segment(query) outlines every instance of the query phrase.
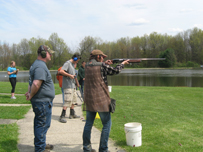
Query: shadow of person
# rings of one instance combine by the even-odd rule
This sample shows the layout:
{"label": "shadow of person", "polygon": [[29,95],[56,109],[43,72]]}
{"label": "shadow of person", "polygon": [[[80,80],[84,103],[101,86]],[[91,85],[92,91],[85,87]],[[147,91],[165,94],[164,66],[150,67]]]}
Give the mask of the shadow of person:
{"label": "shadow of person", "polygon": [[34,144],[33,146],[21,144],[16,145],[18,146],[18,148],[19,152],[34,152]]}

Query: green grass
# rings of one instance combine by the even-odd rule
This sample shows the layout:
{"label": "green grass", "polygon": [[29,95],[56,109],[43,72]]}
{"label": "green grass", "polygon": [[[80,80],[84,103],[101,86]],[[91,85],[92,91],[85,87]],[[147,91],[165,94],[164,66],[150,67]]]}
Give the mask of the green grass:
{"label": "green grass", "polygon": [[31,107],[32,106],[0,106],[0,119],[20,119],[24,118],[24,115],[28,112]]}
{"label": "green grass", "polygon": [[[0,152],[18,152],[17,144],[18,140],[18,127],[16,123],[12,124],[6,125],[0,125]],[[17,82],[15,92],[15,96],[16,96],[17,99],[14,100],[9,98],[12,96],[10,95],[11,91],[11,87],[10,82],[0,82],[0,93],[8,93],[9,95],[0,94],[0,104],[4,103],[11,104],[30,104],[30,101],[27,101],[25,96],[20,95],[16,95],[17,94],[24,94],[27,92],[28,88],[28,83]],[[31,107],[32,106],[0,106],[0,119],[20,119],[24,118],[24,116],[28,111]],[[61,94],[61,89],[59,86],[59,84],[54,84],[55,90],[55,94]]]}
{"label": "green grass", "polygon": [[[202,100],[203,98],[203,88],[194,88],[172,87],[127,87],[113,86],[112,91],[110,94],[111,98],[113,98],[117,100],[116,112],[112,116],[112,126],[110,136],[117,144],[125,149],[129,152],[135,151],[142,152],[196,152],[203,151],[203,137],[202,139],[203,114],[202,110],[203,104]],[[124,124],[130,122],[140,122],[142,125],[142,147],[131,147],[126,145],[126,139],[124,129]],[[94,124],[97,128],[102,129],[102,125],[100,120],[96,119]],[[182,146],[179,145],[180,142]]]}
{"label": "green grass", "polygon": [[[203,95],[203,88],[175,87],[145,87],[123,86],[113,86],[110,96],[117,100],[116,112],[112,116],[112,126],[110,136],[117,144],[128,152],[136,151],[141,152],[199,152],[203,151],[203,140],[202,136],[203,116],[202,112],[203,102],[202,103]],[[126,139],[124,129],[124,124],[130,122],[140,122],[142,125],[142,147],[131,147],[126,145]],[[17,138],[18,134],[11,133],[13,137],[8,139],[4,137],[7,132],[15,131],[18,127],[15,123],[10,125],[0,125],[1,130],[0,133],[0,151],[18,151],[16,146],[17,144]],[[21,119],[30,107],[29,105],[26,112],[26,107],[0,107],[5,110],[0,109],[0,117],[4,119]],[[16,94],[18,89],[20,94],[24,94],[27,90],[28,83],[17,83]],[[6,83],[9,87],[9,82],[0,82],[0,93],[9,93],[11,88],[4,87]],[[0,102],[8,102],[11,100],[7,96],[1,95],[0,98]],[[101,130],[102,127],[101,120],[96,119],[94,125]],[[16,102],[26,102],[24,96],[17,96]],[[56,94],[61,94],[61,91],[57,83],[55,86]],[[10,141],[12,145],[7,145]],[[7,147],[12,149],[4,149]],[[10,101],[15,103],[15,100]],[[25,108],[24,110],[19,108]],[[180,142],[182,146],[179,145]],[[5,97],[5,101],[3,101]]]}
{"label": "green grass", "polygon": [[[20,82],[18,82],[16,83],[15,94],[25,94],[28,90],[28,83]],[[10,82],[0,82],[0,93],[11,93],[11,89],[12,89]],[[55,94],[58,95],[56,94],[61,94],[61,87],[60,89],[59,84],[54,84],[55,90]]]}
{"label": "green grass", "polygon": [[24,96],[20,95],[15,95],[16,99],[14,100],[15,99],[11,99],[11,95],[6,95],[0,94],[0,104],[6,103],[9,104],[30,104],[31,102],[26,100],[26,97],[23,95]]}
{"label": "green grass", "polygon": [[18,125],[15,123],[12,124],[6,125],[0,125],[0,152],[18,152],[17,144],[19,132],[18,134]]}

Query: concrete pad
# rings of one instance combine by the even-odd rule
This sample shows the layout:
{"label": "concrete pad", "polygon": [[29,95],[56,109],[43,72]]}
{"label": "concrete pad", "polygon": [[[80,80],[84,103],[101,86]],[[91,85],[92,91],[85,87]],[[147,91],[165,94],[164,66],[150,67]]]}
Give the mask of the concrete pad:
{"label": "concrete pad", "polygon": [[[54,144],[54,149],[50,151],[53,152],[83,152],[82,137],[84,126],[85,125],[84,118],[82,114],[82,109],[81,107],[82,103],[78,97],[78,106],[75,106],[75,110],[76,114],[77,115],[81,116],[81,118],[73,119],[69,119],[69,111],[68,109],[66,114],[67,122],[68,123],[63,123],[59,122],[59,118],[61,114],[62,110],[62,95],[60,94],[61,95],[56,95],[56,96],[53,102],[52,117],[51,126],[48,131],[46,136],[47,140],[47,144]],[[33,152],[34,150],[34,141],[33,126],[34,114],[31,108],[27,114],[26,114],[24,119],[17,121],[17,125],[18,124],[20,129],[19,132],[20,133],[19,138],[18,146],[19,152]],[[92,143],[92,147],[98,151],[100,139],[101,132],[93,126],[92,131],[91,139]],[[120,147],[116,146],[114,142],[110,139],[109,140],[109,150],[112,152],[124,152]]]}
{"label": "concrete pad", "polygon": [[32,104],[0,104],[0,106],[30,106]]}
{"label": "concrete pad", "polygon": [[0,119],[0,124],[9,124],[16,123],[18,121],[15,119]]}

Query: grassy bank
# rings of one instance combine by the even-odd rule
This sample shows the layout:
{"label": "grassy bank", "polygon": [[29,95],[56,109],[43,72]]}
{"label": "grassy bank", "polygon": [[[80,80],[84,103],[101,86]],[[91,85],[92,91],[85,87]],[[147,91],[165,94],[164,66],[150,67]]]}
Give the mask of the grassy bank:
{"label": "grassy bank", "polygon": [[[202,131],[203,121],[202,123],[203,114],[202,110],[203,104],[202,100],[203,98],[203,88],[175,87],[144,87],[122,86],[113,86],[110,95],[113,98],[117,100],[116,112],[112,116],[112,127],[110,136],[117,144],[125,149],[129,152],[137,151],[142,152],[161,152],[165,151],[172,152],[170,151],[179,152],[198,152],[203,151],[203,145]],[[130,122],[140,122],[142,125],[142,147],[131,147],[126,145],[126,139],[124,129],[124,124]],[[15,124],[10,125],[0,125],[0,135],[13,131],[12,136],[7,139],[3,137],[0,137],[0,151],[4,151],[4,144],[10,141],[16,146],[18,133],[17,133]],[[0,82],[0,92],[9,93],[11,88],[9,82]],[[22,94],[26,93],[28,83],[17,83],[16,91]],[[101,130],[102,126],[100,120],[96,119],[94,125]],[[57,83],[55,86],[56,94],[62,93]],[[8,88],[4,87],[5,85],[9,86]],[[7,151],[16,151],[12,149]],[[26,98],[23,95],[22,98]],[[3,100],[3,96],[0,101]]]}
{"label": "grassy bank", "polygon": [[[179,151],[196,152],[203,151],[203,146],[202,129],[203,121],[202,123],[203,114],[202,110],[203,104],[202,100],[203,98],[203,93],[202,95],[203,88],[194,88],[172,87],[129,87],[113,86],[112,91],[110,94],[111,97],[117,100],[116,112],[112,116],[112,127],[111,131],[110,136],[120,146],[124,148],[129,152],[135,151],[146,152],[157,152],[170,151],[181,152]],[[126,145],[126,139],[124,129],[124,124],[130,122],[140,122],[142,125],[142,147],[131,147]],[[100,120],[96,120],[95,123],[96,127],[101,129],[102,126]]]}

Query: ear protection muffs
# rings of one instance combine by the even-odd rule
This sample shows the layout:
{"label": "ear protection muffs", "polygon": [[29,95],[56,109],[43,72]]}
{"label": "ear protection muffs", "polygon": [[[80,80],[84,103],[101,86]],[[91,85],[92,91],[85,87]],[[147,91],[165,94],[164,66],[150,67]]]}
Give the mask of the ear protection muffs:
{"label": "ear protection muffs", "polygon": [[46,58],[46,54],[48,53],[44,50],[44,48],[42,44],[40,49],[41,49],[40,55],[41,53],[42,58]]}
{"label": "ear protection muffs", "polygon": [[74,57],[73,60],[76,61],[79,59],[76,57]]}

